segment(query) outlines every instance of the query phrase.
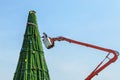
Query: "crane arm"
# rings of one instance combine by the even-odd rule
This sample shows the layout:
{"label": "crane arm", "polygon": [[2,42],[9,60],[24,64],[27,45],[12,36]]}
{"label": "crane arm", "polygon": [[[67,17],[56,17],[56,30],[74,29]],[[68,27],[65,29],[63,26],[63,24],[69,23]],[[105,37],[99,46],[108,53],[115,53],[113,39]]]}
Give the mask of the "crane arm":
{"label": "crane arm", "polygon": [[[105,58],[94,70],[94,71],[91,72],[89,76],[88,74],[88,77],[84,80],[91,80],[95,75],[99,75],[97,74],[102,71],[104,69],[109,65],[117,60],[119,53],[117,51],[110,49],[105,48],[90,44],[78,41],[63,37],[58,37],[54,38],[48,37],[48,36],[44,34],[43,39],[43,41],[47,49],[49,49],[53,47],[56,40],[57,41],[65,41],[79,45],[80,45],[92,48],[103,51],[108,52],[108,54]],[[101,65],[106,58],[110,59],[109,60],[109,61],[105,63],[105,64],[101,66]],[[109,56],[109,54],[113,54],[114,55],[111,59],[107,56]]]}

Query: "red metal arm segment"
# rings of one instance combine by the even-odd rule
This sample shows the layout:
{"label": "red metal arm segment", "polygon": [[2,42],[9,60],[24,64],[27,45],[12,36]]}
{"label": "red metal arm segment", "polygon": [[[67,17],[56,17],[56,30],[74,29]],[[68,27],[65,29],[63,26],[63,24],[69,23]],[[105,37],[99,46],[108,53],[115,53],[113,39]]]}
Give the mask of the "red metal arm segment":
{"label": "red metal arm segment", "polygon": [[[84,80],[91,80],[95,75],[99,75],[97,74],[102,71],[104,69],[109,65],[117,60],[119,53],[118,52],[114,50],[101,47],[94,45],[82,42],[74,40],[68,38],[62,37],[52,38],[48,37],[49,41],[50,39],[51,45],[47,47],[48,49],[53,47],[54,46],[54,42],[57,41],[65,41],[76,44],[88,47],[93,48],[99,50],[104,51],[109,53],[106,57],[107,59],[110,53],[113,54],[114,55],[113,58],[109,59],[109,61],[104,64],[105,65],[100,66],[104,60],[97,66],[95,70],[90,73],[90,75],[88,75],[88,77]],[[46,35],[46,37],[47,37],[47,36]]]}
{"label": "red metal arm segment", "polygon": [[118,56],[118,52],[114,50],[109,49],[100,47],[95,45],[90,44],[81,42],[74,40],[63,37],[60,37],[56,38],[50,38],[54,41],[66,41],[72,43],[73,43],[84,46],[96,49],[101,50],[106,52],[111,53],[115,56],[102,66],[100,67],[96,70],[91,73],[85,80],[90,80],[96,75],[109,65],[117,60]]}

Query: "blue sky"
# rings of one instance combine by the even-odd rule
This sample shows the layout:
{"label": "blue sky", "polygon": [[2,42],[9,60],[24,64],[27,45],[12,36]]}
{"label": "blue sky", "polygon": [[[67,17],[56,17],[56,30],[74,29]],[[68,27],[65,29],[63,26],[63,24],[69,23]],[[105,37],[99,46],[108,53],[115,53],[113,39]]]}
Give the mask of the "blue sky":
{"label": "blue sky", "polygon": [[[35,10],[37,13],[37,18],[39,27],[40,35],[44,32],[48,33],[51,37],[62,36],[68,37],[76,40],[93,44],[112,49],[119,51],[120,51],[120,45],[119,43],[120,39],[119,34],[120,36],[120,0],[36,0],[1,0],[0,3],[0,11],[1,9],[0,16],[0,63],[1,67],[0,70],[0,80],[12,80],[17,64],[18,59],[21,46],[22,46],[23,36],[25,31],[27,18],[28,16],[28,12],[31,10]],[[95,67],[104,57],[106,53],[92,49],[73,44],[70,44],[66,42],[56,42],[55,48],[48,50],[43,46],[44,51],[50,74],[51,80],[84,80]],[[92,79],[93,80],[120,80],[120,75],[119,77],[120,68],[119,70],[120,64],[119,58],[115,63],[112,64],[104,70],[97,76]]]}

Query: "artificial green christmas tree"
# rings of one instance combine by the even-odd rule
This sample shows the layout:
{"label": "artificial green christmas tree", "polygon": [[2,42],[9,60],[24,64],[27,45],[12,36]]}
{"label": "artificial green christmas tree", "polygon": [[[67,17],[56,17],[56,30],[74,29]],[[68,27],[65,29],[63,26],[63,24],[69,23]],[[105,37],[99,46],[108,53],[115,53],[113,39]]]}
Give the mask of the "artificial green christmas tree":
{"label": "artificial green christmas tree", "polygon": [[49,74],[45,59],[43,50],[41,40],[41,38],[39,34],[37,22],[35,13],[37,12],[33,11],[30,11],[29,13],[26,29],[24,36],[24,38],[22,46],[20,53],[20,54],[17,67],[16,70],[16,72],[15,72],[13,80],[50,80]]}

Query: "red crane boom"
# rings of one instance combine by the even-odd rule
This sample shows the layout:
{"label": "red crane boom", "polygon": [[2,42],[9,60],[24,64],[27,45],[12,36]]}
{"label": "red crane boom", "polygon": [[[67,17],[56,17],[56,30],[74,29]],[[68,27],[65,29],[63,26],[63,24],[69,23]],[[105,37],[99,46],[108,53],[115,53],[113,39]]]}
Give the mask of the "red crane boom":
{"label": "red crane boom", "polygon": [[[57,41],[65,41],[76,44],[88,47],[103,51],[108,52],[108,53],[104,60],[99,63],[101,64],[97,64],[99,65],[87,76],[85,80],[91,80],[95,75],[99,75],[97,74],[102,71],[104,69],[109,65],[117,60],[118,58],[119,53],[117,51],[110,49],[105,48],[90,44],[78,41],[63,37],[59,37],[53,38],[49,37],[44,33],[42,34],[44,34],[43,38],[43,42],[45,45],[47,49],[49,49],[53,47],[56,40]],[[101,65],[105,60],[107,57],[109,59],[109,61],[105,63],[105,64],[101,66]],[[112,54],[115,55],[111,58],[108,57],[111,53]]]}

